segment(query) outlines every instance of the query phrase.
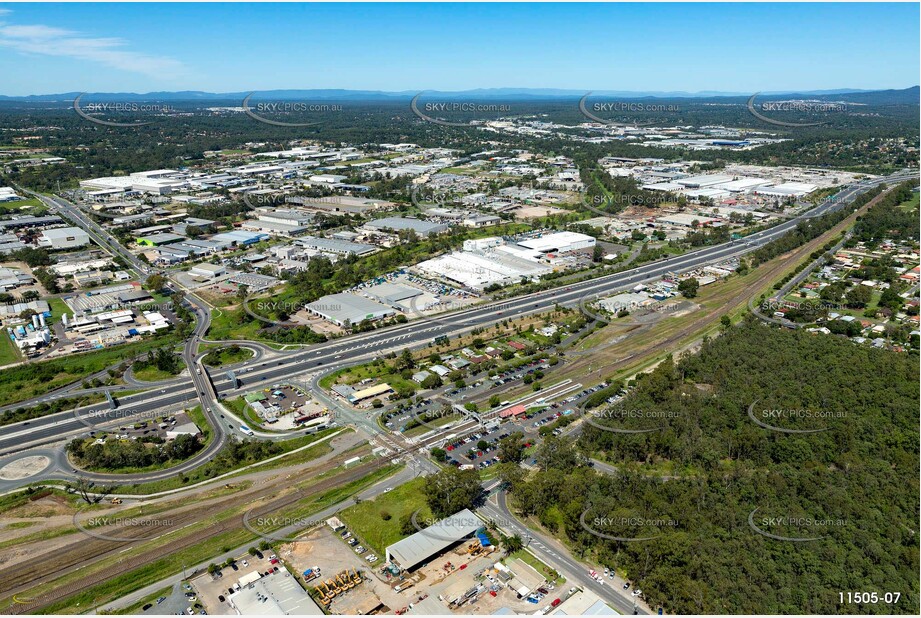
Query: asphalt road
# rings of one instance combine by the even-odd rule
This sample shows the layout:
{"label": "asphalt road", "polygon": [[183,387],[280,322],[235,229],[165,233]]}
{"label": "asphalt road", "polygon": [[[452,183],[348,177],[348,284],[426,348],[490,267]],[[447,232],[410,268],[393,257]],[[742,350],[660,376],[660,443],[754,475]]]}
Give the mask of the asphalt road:
{"label": "asphalt road", "polygon": [[528,549],[548,565],[563,573],[567,578],[567,586],[575,585],[592,591],[622,614],[649,614],[643,608],[636,604],[629,591],[624,591],[621,586],[622,580],[618,578],[605,580],[609,583],[600,584],[588,575],[588,571],[591,567],[575,560],[568,551],[555,540],[549,538],[527,527],[512,514],[506,503],[505,493],[500,491],[482,507],[477,508],[478,512],[487,519],[497,523],[502,529],[511,534],[519,534]]}

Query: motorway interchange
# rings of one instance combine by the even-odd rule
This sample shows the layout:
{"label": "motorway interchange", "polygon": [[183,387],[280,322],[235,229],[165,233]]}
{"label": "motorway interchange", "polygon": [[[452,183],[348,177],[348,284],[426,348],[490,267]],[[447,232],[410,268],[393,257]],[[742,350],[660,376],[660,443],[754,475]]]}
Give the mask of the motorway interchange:
{"label": "motorway interchange", "polygon": [[[901,173],[885,179],[866,181],[844,189],[836,197],[799,216],[740,240],[706,248],[603,277],[485,305],[462,311],[414,320],[410,323],[303,347],[298,351],[278,352],[265,347],[264,355],[235,367],[235,385],[225,371],[210,373],[200,362],[197,347],[204,338],[210,324],[210,308],[193,294],[186,295],[198,319],[194,333],[186,343],[183,354],[188,367],[198,367],[202,372],[190,371],[191,382],[175,383],[143,392],[118,398],[119,410],[107,410],[107,404],[92,405],[75,412],[68,411],[9,425],[0,440],[0,466],[14,459],[48,451],[47,445],[86,433],[88,426],[102,427],[131,420],[125,410],[142,417],[156,411],[175,410],[199,402],[216,431],[216,438],[208,449],[177,468],[141,477],[120,480],[134,482],[169,477],[200,465],[221,448],[229,435],[241,435],[238,419],[232,419],[226,409],[219,411],[219,399],[237,396],[252,389],[310,372],[315,387],[321,374],[376,358],[386,353],[426,346],[437,336],[462,334],[510,316],[520,317],[546,312],[558,305],[569,307],[675,272],[679,272],[747,253],[783,235],[801,220],[839,208],[861,192],[883,182],[893,183],[911,176]],[[76,472],[58,457],[52,459],[56,463],[27,481],[68,478]],[[75,207],[56,197],[52,203],[83,225],[88,218],[81,214],[71,215]],[[114,246],[118,252],[129,253],[108,235],[96,240],[106,247]],[[354,418],[368,429],[380,433],[377,424]],[[0,481],[0,490],[13,489],[17,482]],[[112,475],[85,475],[91,479],[106,482]],[[143,264],[137,264],[137,272],[143,279],[149,272]],[[107,234],[101,228],[86,224],[97,235]]]}
{"label": "motorway interchange", "polygon": [[[240,421],[220,401],[299,375],[306,376],[318,397],[337,413],[339,424],[353,426],[375,443],[389,447],[394,454],[400,454],[417,472],[426,473],[439,469],[422,454],[433,446],[453,445],[469,432],[490,443],[510,430],[508,426],[477,431],[479,425],[468,418],[441,431],[433,430],[421,440],[408,441],[384,429],[371,416],[354,410],[323,394],[317,383],[324,374],[401,350],[425,347],[436,337],[460,335],[507,318],[545,313],[557,306],[578,307],[589,301],[660,277],[665,274],[684,271],[747,253],[783,235],[800,221],[841,207],[861,192],[883,181],[895,183],[910,176],[900,173],[886,179],[863,182],[842,190],[836,197],[795,218],[741,240],[710,247],[607,276],[448,314],[414,320],[410,323],[283,352],[250,342],[241,342],[254,350],[255,357],[233,367],[233,380],[226,369],[212,372],[202,364],[198,345],[205,340],[210,323],[210,307],[192,294],[185,295],[197,318],[196,328],[183,347],[183,359],[189,368],[190,380],[171,380],[140,393],[117,398],[118,407],[112,410],[108,404],[98,404],[7,426],[0,441],[0,467],[28,458],[47,457],[47,468],[23,479],[0,480],[0,491],[8,491],[32,482],[71,479],[76,475],[97,482],[139,483],[172,477],[195,468],[209,460],[234,436],[241,436]],[[214,438],[206,449],[179,466],[153,473],[129,475],[94,474],[75,470],[63,454],[62,443],[73,437],[87,434],[91,427],[106,427],[130,421],[132,414],[141,417],[156,411],[177,410],[199,403],[214,431]],[[622,611],[634,611],[633,600],[587,577],[582,567],[559,545],[516,522],[499,491],[481,508],[483,515],[505,523],[507,528],[530,540],[532,551],[568,572],[569,576],[600,594]],[[124,257],[142,280],[151,272],[101,228],[63,199],[43,197],[47,204],[83,227],[101,247]],[[535,421],[579,405],[578,401],[542,412]],[[72,396],[79,392],[74,385],[41,398]],[[530,419],[522,424],[526,435],[537,432]],[[460,454],[455,460],[459,463],[482,464]],[[278,439],[278,435],[258,434],[259,438]],[[486,482],[487,489],[496,490],[495,483]],[[477,394],[489,393],[489,386]]]}

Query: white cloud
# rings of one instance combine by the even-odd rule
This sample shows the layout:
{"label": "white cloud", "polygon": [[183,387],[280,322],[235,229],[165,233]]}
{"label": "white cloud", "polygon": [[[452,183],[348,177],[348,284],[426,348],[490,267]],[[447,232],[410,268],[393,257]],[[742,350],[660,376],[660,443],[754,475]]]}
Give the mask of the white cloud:
{"label": "white cloud", "polygon": [[[99,63],[112,68],[154,76],[160,78],[167,76],[173,77],[186,72],[186,68],[180,61],[167,57],[136,52],[125,49],[127,43],[124,39],[105,37],[87,37],[78,32],[55,27],[37,24],[31,25],[13,25],[0,20],[0,47],[14,50],[21,53],[70,58]],[[9,9],[0,9],[0,16],[10,13]]]}

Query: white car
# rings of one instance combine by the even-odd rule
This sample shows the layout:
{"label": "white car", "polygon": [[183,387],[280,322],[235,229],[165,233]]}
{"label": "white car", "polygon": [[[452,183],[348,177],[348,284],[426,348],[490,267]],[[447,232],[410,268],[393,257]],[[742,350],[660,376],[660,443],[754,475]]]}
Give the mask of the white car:
{"label": "white car", "polygon": [[634,589],[631,594],[631,595],[635,597],[641,595],[642,593],[643,592],[639,589]]}
{"label": "white car", "polygon": [[246,560],[242,560],[241,563],[243,567],[248,567],[249,565],[247,561]]}

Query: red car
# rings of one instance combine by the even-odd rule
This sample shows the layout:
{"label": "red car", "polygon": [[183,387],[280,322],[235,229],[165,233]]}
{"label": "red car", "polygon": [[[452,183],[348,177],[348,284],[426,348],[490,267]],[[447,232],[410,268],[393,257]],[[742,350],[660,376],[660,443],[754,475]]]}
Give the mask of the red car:
{"label": "red car", "polygon": [[561,603],[561,599],[560,598],[556,598],[551,604],[551,607],[555,607],[559,605]]}

